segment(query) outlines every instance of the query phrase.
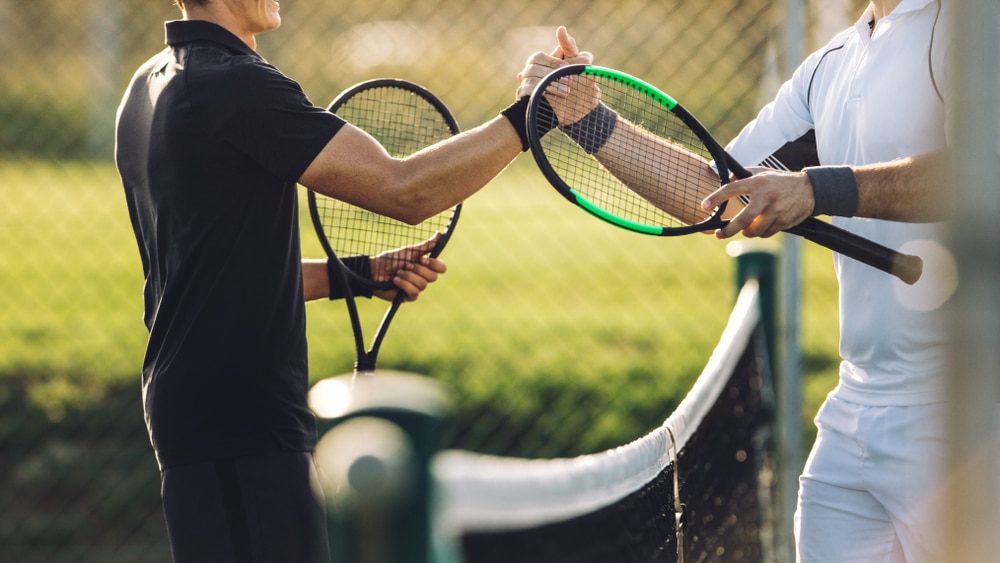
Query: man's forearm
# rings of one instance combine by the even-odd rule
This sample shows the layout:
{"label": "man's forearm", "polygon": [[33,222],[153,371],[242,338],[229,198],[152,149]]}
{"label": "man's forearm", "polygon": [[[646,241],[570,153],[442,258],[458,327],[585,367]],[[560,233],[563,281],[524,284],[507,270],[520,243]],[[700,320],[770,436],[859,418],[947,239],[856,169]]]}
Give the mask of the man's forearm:
{"label": "man's forearm", "polygon": [[330,294],[328,273],[327,266],[327,260],[323,259],[304,259],[302,262],[303,282],[304,298],[306,302],[319,299],[328,298]]}
{"label": "man's forearm", "polygon": [[899,159],[884,163],[853,167],[859,188],[859,198],[856,216],[908,222],[929,222],[947,220],[954,215],[955,196],[954,189],[949,183],[950,157],[946,151],[938,151],[914,157]]}

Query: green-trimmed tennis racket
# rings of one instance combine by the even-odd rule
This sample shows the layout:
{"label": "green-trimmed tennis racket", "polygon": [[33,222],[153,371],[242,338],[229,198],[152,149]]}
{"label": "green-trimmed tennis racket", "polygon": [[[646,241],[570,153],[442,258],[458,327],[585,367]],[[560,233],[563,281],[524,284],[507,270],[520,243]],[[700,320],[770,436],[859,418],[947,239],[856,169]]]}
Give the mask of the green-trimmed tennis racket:
{"label": "green-trimmed tennis racket", "polygon": [[[729,222],[722,218],[725,203],[706,217],[700,206],[702,200],[732,176],[746,178],[752,174],[732,158],[695,117],[670,96],[642,80],[616,70],[590,65],[571,65],[556,70],[540,82],[533,93],[527,115],[528,139],[535,161],[548,181],[569,201],[608,223],[636,232],[659,236],[673,236],[713,230],[725,226]],[[922,272],[922,259],[901,253],[812,217],[787,231],[898,277],[908,284],[916,283]],[[546,134],[557,125],[563,134]]]}

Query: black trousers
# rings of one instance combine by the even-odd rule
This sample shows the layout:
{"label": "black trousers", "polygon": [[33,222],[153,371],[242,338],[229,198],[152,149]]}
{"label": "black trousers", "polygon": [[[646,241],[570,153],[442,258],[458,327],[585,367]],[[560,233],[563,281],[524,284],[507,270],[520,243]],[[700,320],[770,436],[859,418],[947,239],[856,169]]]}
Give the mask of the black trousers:
{"label": "black trousers", "polygon": [[310,452],[297,452],[226,460],[167,469],[162,472],[162,496],[168,534],[175,563],[284,563],[289,562],[330,563],[324,511],[314,492],[316,474]]}

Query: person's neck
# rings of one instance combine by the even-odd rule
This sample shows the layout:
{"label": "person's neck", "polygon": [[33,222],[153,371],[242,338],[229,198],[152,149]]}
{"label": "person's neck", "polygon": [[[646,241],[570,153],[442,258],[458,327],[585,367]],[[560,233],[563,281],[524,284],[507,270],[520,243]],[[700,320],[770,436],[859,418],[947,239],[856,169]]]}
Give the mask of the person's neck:
{"label": "person's neck", "polygon": [[901,2],[901,0],[872,0],[871,4],[874,12],[874,22],[877,23],[882,18],[886,16],[894,10]]}
{"label": "person's neck", "polygon": [[252,49],[256,51],[257,42],[254,34],[246,31],[239,25],[237,20],[232,14],[218,3],[210,3],[203,5],[193,5],[183,11],[183,20],[194,20],[207,21],[215,24],[221,26],[235,35]]}

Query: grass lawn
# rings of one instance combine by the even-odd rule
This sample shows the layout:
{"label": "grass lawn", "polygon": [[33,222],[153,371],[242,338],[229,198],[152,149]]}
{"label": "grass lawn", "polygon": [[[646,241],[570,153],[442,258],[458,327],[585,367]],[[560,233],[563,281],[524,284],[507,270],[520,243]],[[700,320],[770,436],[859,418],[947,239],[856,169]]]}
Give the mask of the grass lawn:
{"label": "grass lawn", "polygon": [[[403,306],[384,343],[378,366],[424,374],[446,382],[454,391],[458,410],[482,424],[491,450],[517,452],[517,445],[496,438],[506,426],[535,424],[546,435],[534,438],[540,453],[577,453],[611,446],[638,436],[667,416],[701,369],[724,324],[735,295],[733,263],[721,241],[698,235],[667,240],[628,233],[600,222],[562,201],[524,157],[465,205],[454,239],[443,254],[450,271],[416,302]],[[0,188],[7,206],[0,223],[0,279],[5,280],[0,306],[0,378],[23,380],[31,399],[55,421],[68,409],[100,404],[110,386],[137,385],[145,334],[141,321],[141,270],[117,175],[110,163],[52,163],[18,161],[0,163]],[[836,292],[828,250],[803,244],[803,337],[808,419],[832,384],[836,365]],[[308,304],[310,356],[313,379],[349,372],[355,358],[343,304],[334,301]],[[309,222],[303,199],[303,255],[322,256]],[[380,301],[362,303],[369,339],[385,305]]]}
{"label": "grass lawn", "polygon": [[[445,446],[520,457],[569,456],[600,451],[627,443],[660,424],[689,389],[718,339],[735,298],[734,265],[724,243],[707,236],[660,239],[624,232],[595,220],[563,202],[524,158],[466,204],[454,238],[443,254],[450,271],[416,302],[403,305],[385,341],[378,367],[424,374],[446,383],[453,393],[452,425],[445,437]],[[0,507],[0,560],[97,561],[116,560],[169,561],[159,498],[159,474],[143,423],[138,376],[146,333],[141,320],[141,269],[117,175],[109,163],[0,162],[0,189],[6,206],[0,217],[0,469]],[[803,418],[810,418],[836,378],[836,292],[828,250],[803,244],[802,337],[805,367]],[[344,304],[326,301],[307,304],[312,379],[350,372],[355,358]],[[385,304],[361,302],[369,338]],[[303,212],[304,255],[323,255]],[[803,440],[812,441],[812,425],[806,421]]]}

